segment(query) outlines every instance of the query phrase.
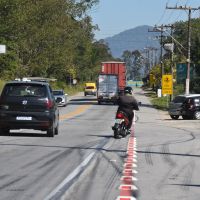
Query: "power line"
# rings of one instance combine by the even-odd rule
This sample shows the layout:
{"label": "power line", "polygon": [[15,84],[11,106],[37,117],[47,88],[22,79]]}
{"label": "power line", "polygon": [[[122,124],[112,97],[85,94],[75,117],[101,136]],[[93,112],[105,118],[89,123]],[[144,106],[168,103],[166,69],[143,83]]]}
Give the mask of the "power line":
{"label": "power line", "polygon": [[188,42],[187,40],[188,44],[188,49],[187,66],[187,75],[186,82],[185,93],[188,94],[189,94],[190,77],[190,70],[191,58],[191,54],[190,56],[191,52],[190,53],[191,45],[191,12],[194,11],[200,10],[200,6],[199,8],[193,8],[188,6],[188,8],[185,4],[185,6],[179,6],[175,5],[177,6],[173,7],[166,6],[166,9],[170,9],[181,10],[188,11]]}

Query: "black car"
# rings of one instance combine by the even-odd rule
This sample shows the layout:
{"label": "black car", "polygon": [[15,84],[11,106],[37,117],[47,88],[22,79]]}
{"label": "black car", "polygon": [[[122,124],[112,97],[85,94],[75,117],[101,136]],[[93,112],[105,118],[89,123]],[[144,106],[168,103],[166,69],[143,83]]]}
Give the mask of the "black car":
{"label": "black car", "polygon": [[53,95],[52,90],[48,82],[32,81],[13,81],[6,83],[2,91],[0,102],[0,129],[1,133],[6,133],[8,134],[11,129],[32,129],[36,130],[47,131],[47,136],[52,137],[58,133],[59,119],[59,111],[55,99]]}
{"label": "black car", "polygon": [[183,116],[187,119],[195,119],[200,120],[200,94],[195,94],[197,95],[192,95],[187,98],[186,99],[183,104],[182,107],[181,112],[182,116]]}
{"label": "black car", "polygon": [[196,119],[200,119],[200,109],[199,104],[200,94],[189,94],[187,95],[179,95],[174,98],[172,102],[169,103],[169,108],[168,112],[171,118],[174,119],[178,119],[180,115],[184,119],[189,119],[193,118]]}

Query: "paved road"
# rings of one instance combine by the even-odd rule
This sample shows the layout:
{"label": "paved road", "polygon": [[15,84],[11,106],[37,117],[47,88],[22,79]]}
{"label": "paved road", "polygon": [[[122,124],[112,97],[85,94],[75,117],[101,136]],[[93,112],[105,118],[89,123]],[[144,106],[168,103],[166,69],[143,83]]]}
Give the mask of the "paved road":
{"label": "paved road", "polygon": [[136,129],[135,133],[138,143],[138,182],[137,184],[140,190],[138,200],[173,200],[182,199],[198,200],[200,195],[200,181],[199,169],[200,163],[200,150],[199,146],[200,132],[200,121],[192,120],[173,120],[168,116],[167,112],[157,110],[152,107],[148,99],[143,95],[144,91],[137,91],[136,94],[137,98],[143,102],[143,105],[138,113],[138,120],[136,124]]}
{"label": "paved road", "polygon": [[[122,182],[121,179],[123,174],[124,164],[127,155],[126,151],[130,137],[118,140],[114,139],[111,127],[114,122],[114,118],[117,106],[104,104],[105,105],[98,105],[95,97],[85,97],[81,93],[71,99],[66,107],[60,108],[61,119],[59,135],[52,138],[47,138],[42,132],[38,132],[25,130],[18,132],[14,130],[10,136],[6,135],[0,136],[0,200],[57,200],[61,197],[65,200],[116,200],[120,193],[119,187]],[[135,89],[135,96],[142,104],[140,111],[136,112],[135,135],[137,142],[137,168],[138,174],[133,174],[139,180],[133,182],[139,189],[137,200],[169,200],[186,199],[199,200],[200,193],[198,189],[200,185],[199,181],[200,177],[198,170],[200,153],[199,142],[199,134],[200,122],[192,120],[171,120],[166,112],[162,112],[153,108],[148,99],[140,89]]]}

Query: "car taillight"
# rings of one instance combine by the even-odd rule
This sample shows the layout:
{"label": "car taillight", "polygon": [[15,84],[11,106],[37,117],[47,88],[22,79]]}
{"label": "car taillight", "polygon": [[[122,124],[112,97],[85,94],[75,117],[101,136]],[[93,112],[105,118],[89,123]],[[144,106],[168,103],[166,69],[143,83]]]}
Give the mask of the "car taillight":
{"label": "car taillight", "polygon": [[47,109],[49,109],[53,107],[53,102],[51,100],[47,99],[46,101],[46,105]]}
{"label": "car taillight", "polygon": [[124,118],[124,115],[121,113],[117,113],[116,118],[120,118],[118,119]]}

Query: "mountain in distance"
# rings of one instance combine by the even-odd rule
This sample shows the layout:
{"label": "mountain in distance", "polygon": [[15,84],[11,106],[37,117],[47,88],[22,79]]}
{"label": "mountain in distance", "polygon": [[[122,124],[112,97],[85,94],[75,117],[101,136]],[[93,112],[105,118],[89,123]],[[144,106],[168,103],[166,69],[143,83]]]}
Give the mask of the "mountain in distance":
{"label": "mountain in distance", "polygon": [[144,26],[139,26],[132,29],[127,30],[120,33],[111,37],[105,38],[104,40],[108,45],[110,49],[113,56],[113,57],[117,58],[121,58],[124,51],[128,50],[131,51],[137,50],[144,51],[144,48],[151,47],[159,49],[160,47],[159,40],[157,36],[160,36],[160,32],[154,32],[148,31],[153,29],[153,27],[146,25],[142,25]]}

